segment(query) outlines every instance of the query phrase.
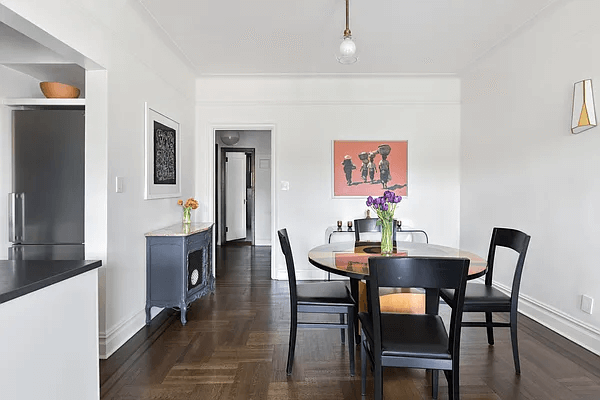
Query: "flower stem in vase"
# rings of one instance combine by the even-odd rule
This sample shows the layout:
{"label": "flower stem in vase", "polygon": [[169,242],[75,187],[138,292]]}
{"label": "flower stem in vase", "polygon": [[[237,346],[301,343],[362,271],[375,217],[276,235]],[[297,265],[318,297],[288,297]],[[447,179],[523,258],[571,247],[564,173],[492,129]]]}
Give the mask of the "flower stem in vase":
{"label": "flower stem in vase", "polygon": [[393,254],[393,219],[380,219],[382,228],[381,245],[381,255]]}
{"label": "flower stem in vase", "polygon": [[184,207],[183,216],[183,221],[181,221],[185,224],[190,224],[191,222],[191,207]]}

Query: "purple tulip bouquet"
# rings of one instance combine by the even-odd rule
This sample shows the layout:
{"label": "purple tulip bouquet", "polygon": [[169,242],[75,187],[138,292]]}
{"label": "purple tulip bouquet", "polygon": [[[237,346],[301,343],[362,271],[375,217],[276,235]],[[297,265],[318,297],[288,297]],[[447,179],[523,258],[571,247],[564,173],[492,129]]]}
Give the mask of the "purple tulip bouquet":
{"label": "purple tulip bouquet", "polygon": [[393,192],[388,190],[384,192],[383,196],[375,198],[371,196],[367,197],[366,205],[370,207],[377,214],[378,218],[377,225],[382,225],[381,250],[381,254],[392,254],[394,244],[392,239],[393,235],[393,224],[394,214],[397,204],[402,200],[402,196],[398,196]]}

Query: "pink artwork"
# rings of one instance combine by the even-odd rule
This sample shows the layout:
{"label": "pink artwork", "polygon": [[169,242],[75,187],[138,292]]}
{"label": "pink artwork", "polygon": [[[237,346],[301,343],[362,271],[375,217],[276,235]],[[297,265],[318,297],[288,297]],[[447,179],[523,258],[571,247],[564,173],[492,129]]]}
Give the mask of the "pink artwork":
{"label": "pink artwork", "polygon": [[357,196],[381,196],[385,190],[393,191],[396,195],[407,196],[407,167],[407,141],[350,141],[334,140],[333,145],[333,183],[334,197]]}

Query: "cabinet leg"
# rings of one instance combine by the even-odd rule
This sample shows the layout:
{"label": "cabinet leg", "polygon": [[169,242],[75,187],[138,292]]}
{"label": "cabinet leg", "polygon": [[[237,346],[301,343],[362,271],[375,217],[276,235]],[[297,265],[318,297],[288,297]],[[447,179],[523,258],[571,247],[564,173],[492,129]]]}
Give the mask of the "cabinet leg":
{"label": "cabinet leg", "polygon": [[182,325],[186,325],[186,319],[187,305],[183,304],[180,308],[181,314],[181,321]]}

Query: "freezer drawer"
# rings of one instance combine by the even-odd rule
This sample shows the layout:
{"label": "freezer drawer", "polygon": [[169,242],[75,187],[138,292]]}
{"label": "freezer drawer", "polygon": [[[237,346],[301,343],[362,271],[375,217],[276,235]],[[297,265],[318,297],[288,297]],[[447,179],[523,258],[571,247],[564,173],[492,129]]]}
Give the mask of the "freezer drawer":
{"label": "freezer drawer", "polygon": [[14,245],[9,248],[9,259],[12,260],[84,260],[85,256],[85,249],[83,244],[74,244],[72,245]]}

